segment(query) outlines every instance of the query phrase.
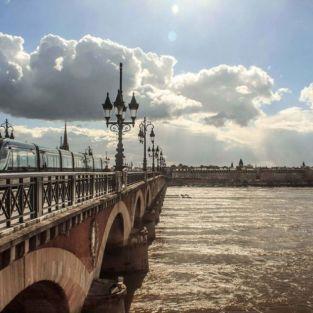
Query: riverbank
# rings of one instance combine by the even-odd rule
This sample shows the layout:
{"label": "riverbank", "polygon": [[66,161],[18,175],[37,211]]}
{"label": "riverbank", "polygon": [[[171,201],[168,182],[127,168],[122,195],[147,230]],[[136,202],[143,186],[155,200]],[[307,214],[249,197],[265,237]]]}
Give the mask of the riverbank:
{"label": "riverbank", "polygon": [[168,185],[173,187],[177,186],[196,187],[249,187],[247,186],[256,187],[313,187],[313,181],[305,181],[301,182],[297,181],[269,181],[265,182],[261,181],[210,181],[206,179],[188,179],[186,178],[176,179],[168,178]]}

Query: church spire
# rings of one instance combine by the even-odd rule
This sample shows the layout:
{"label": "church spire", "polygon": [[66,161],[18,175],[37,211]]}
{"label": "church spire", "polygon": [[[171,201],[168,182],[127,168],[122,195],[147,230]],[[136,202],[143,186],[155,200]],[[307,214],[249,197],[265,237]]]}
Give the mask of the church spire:
{"label": "church spire", "polygon": [[60,148],[60,149],[67,150],[68,152],[69,148],[67,133],[67,126],[65,121],[64,135],[63,138],[63,143],[61,143]]}

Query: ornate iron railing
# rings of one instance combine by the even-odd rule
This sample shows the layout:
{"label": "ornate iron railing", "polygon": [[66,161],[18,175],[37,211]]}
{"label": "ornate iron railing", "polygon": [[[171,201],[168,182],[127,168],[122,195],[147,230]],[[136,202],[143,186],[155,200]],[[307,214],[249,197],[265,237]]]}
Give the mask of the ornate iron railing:
{"label": "ornate iron railing", "polygon": [[36,201],[36,185],[34,178],[30,177],[23,178],[14,178],[12,179],[8,178],[0,179],[0,229],[4,227],[10,227],[11,224],[22,223],[30,219],[37,217],[37,209],[35,205]]}
{"label": "ornate iron railing", "polygon": [[146,178],[145,173],[141,172],[130,173],[112,172],[40,172],[38,173],[6,173],[0,174],[0,230],[7,228],[12,227],[30,220],[55,211],[101,197],[107,194],[121,191],[124,187],[140,182],[144,182]]}
{"label": "ornate iron railing", "polygon": [[129,185],[137,183],[141,181],[144,181],[146,178],[146,173],[142,172],[131,172],[127,174],[127,185]]}

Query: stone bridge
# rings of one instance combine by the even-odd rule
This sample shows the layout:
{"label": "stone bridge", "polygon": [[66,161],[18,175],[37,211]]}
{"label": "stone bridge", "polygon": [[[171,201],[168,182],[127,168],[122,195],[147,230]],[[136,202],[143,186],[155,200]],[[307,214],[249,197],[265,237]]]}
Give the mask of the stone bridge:
{"label": "stone bridge", "polygon": [[[162,175],[150,173],[46,173],[0,174],[0,313],[20,312],[43,312],[47,313],[84,312],[110,312],[102,309],[115,306],[115,312],[123,312],[122,308],[116,309],[120,304],[119,295],[124,293],[125,287],[122,282],[106,287],[105,280],[110,275],[148,270],[148,257],[147,252],[148,242],[154,238],[154,227],[158,220],[166,189],[166,182]],[[107,299],[105,304],[103,299]]]}

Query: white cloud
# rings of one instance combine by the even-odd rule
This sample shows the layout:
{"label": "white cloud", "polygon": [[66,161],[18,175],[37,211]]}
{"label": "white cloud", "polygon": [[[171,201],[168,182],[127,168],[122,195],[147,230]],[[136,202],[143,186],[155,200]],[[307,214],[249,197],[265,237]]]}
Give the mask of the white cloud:
{"label": "white cloud", "polygon": [[50,119],[95,120],[103,117],[101,105],[105,98],[106,91],[110,91],[113,102],[118,86],[118,65],[121,60],[124,64],[124,94],[145,84],[153,84],[156,88],[159,86],[163,87],[171,78],[173,71],[174,57],[161,56],[151,53],[145,53],[138,48],[131,49],[108,40],[105,40],[87,35],[78,41],[64,39],[54,35],[48,35],[42,38],[39,45],[35,51],[28,55],[23,49],[23,38],[5,35],[0,33],[0,105],[2,110],[13,115],[33,118]]}
{"label": "white cloud", "polygon": [[313,83],[311,83],[311,84],[303,89],[300,94],[300,101],[308,103],[313,109]]}
{"label": "white cloud", "polygon": [[229,120],[244,126],[262,114],[261,106],[280,100],[286,89],[274,90],[274,81],[264,70],[254,67],[220,65],[210,69],[204,69],[196,73],[174,75],[175,57],[150,52],[146,53],[139,48],[129,48],[114,42],[88,35],[78,40],[69,40],[53,35],[47,35],[41,39],[39,45],[34,52],[28,53],[23,49],[23,38],[0,33],[0,109],[13,115],[39,119],[95,120],[104,118],[101,105],[105,98],[106,91],[110,91],[113,103],[118,85],[118,65],[121,60],[124,64],[124,95],[129,95],[134,89],[141,105],[139,114],[148,114],[154,118],[172,119],[195,112],[211,113],[204,121],[221,127]]}
{"label": "white cloud", "polygon": [[[233,122],[229,122],[223,127],[219,128],[209,124],[201,124],[202,114],[194,113],[187,118],[182,116],[169,121],[155,121],[156,144],[161,146],[169,164],[173,163],[230,165],[231,161],[237,163],[241,157],[247,163],[267,165],[300,165],[303,160],[308,164],[312,164],[313,154],[313,147],[311,143],[313,139],[313,111],[295,107],[283,110],[273,116],[262,116],[248,126],[241,126]],[[116,134],[107,130],[104,125],[102,129],[84,125],[68,123],[68,132],[71,151],[82,152],[90,145],[94,150],[95,154],[104,156],[107,150],[113,165],[116,146]],[[33,142],[43,146],[54,147],[59,146],[59,139],[63,134],[63,127],[31,127],[23,125],[15,126],[17,139],[22,141]],[[125,156],[128,162],[132,161],[138,165],[142,162],[143,148],[139,143],[137,138],[138,128],[136,127],[124,137]],[[137,125],[142,121],[138,120]]]}
{"label": "white cloud", "polygon": [[274,81],[266,72],[259,68],[253,66],[249,68],[242,66],[237,66],[222,65],[209,69],[204,69],[197,73],[189,73],[175,76],[173,79],[172,87],[176,92],[200,102],[203,107],[198,111],[214,113],[214,116],[205,119],[207,123],[212,123],[213,125],[220,126],[224,125],[226,121],[230,120],[242,125],[247,125],[249,121],[261,115],[261,105],[266,104],[271,104],[272,102],[281,100],[282,95],[287,92],[287,89],[280,89],[276,91],[273,90],[274,85]]}
{"label": "white cloud", "polygon": [[[177,61],[173,57],[144,52],[139,48],[128,48],[117,43],[88,35],[78,40],[69,40],[53,35],[43,37],[35,51],[28,53],[23,49],[23,38],[0,33],[0,108],[3,112],[18,116],[48,120],[96,120],[103,119],[102,104],[107,90],[111,92],[112,103],[118,87],[118,65],[121,60],[124,64],[124,89],[125,99],[133,89],[140,104],[139,113],[155,120],[157,144],[161,144],[168,161],[195,164],[225,164],[236,163],[241,157],[248,162],[260,164],[276,164],[299,165],[304,159],[309,165],[313,155],[313,83],[302,90],[299,100],[310,104],[310,108],[291,107],[269,116],[263,112],[263,106],[281,100],[284,94],[290,91],[286,88],[276,89],[273,78],[261,68],[255,67],[221,65],[194,73],[175,75],[174,68]],[[70,122],[68,128],[71,148],[75,151],[84,151],[90,144],[97,154],[103,155],[107,149],[112,157],[116,147],[116,134],[103,129],[81,127]],[[63,133],[63,129],[54,127],[28,127],[24,125],[15,126],[17,139],[52,147],[59,145],[59,138]],[[141,163],[142,149],[137,139],[137,129],[126,135],[124,141],[127,160]]]}

